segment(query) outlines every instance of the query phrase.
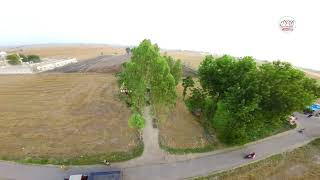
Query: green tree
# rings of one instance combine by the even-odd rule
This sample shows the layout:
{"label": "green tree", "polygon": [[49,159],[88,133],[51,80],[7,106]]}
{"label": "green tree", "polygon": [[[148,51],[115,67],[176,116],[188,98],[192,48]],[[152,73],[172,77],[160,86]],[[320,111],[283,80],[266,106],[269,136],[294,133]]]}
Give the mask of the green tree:
{"label": "green tree", "polygon": [[174,104],[176,100],[177,95],[176,94],[176,85],[175,80],[173,76],[170,72],[170,69],[167,63],[164,59],[165,58],[159,58],[151,67],[151,71],[153,72],[149,82],[151,91],[151,98],[152,102],[156,105],[167,105],[169,106]]}
{"label": "green tree", "polygon": [[27,56],[23,55],[24,54],[19,54],[20,58],[21,58],[22,62],[28,62],[28,60]]}
{"label": "green tree", "polygon": [[17,65],[21,64],[20,57],[16,54],[13,54],[9,55],[5,58],[7,59],[9,64],[13,65]]}
{"label": "green tree", "polygon": [[237,59],[231,56],[225,55],[219,58],[215,58],[211,56],[206,56],[204,60],[201,64],[198,71],[200,82],[203,88],[213,97],[218,97],[218,99],[223,96],[226,91],[237,83],[249,72],[256,69],[256,63],[252,57],[245,57],[241,59]]}
{"label": "green tree", "polygon": [[37,55],[28,55],[27,58],[29,62],[33,62],[36,63],[41,61],[40,57]]}
{"label": "green tree", "polygon": [[316,81],[305,76],[305,75],[302,71],[295,68],[291,64],[277,61],[272,63],[265,64],[260,67],[260,83],[262,96],[263,98],[261,102],[261,109],[263,107],[266,117],[268,114],[269,118],[277,118],[285,116],[290,114],[295,111],[300,111],[306,106],[314,102],[319,95],[319,87],[316,83]]}
{"label": "green tree", "polygon": [[202,111],[204,106],[205,100],[207,96],[206,92],[203,89],[199,88],[193,88],[191,91],[191,95],[186,101],[187,105],[192,112],[197,112]]}
{"label": "green tree", "polygon": [[182,65],[180,60],[179,59],[177,60],[173,59],[171,56],[167,56],[165,55],[164,57],[168,64],[170,69],[170,71],[175,80],[175,84],[178,85],[179,81],[181,80],[182,74]]}
{"label": "green tree", "polygon": [[[131,50],[132,54],[131,60],[123,66],[123,72],[118,76],[122,79],[118,82],[122,82],[130,91],[129,95],[131,99],[133,105],[138,109],[143,108],[147,95],[149,96],[152,102],[156,105],[174,105],[176,98],[176,88],[175,90],[176,82],[174,77],[171,73],[170,68],[166,59],[160,55],[159,48],[156,44],[152,44],[150,40],[143,40],[138,47],[136,47]],[[150,94],[147,94],[147,89],[150,89]]]}
{"label": "green tree", "polygon": [[189,77],[184,78],[182,83],[183,89],[184,87],[183,92],[183,99],[185,98],[187,91],[188,88],[190,87],[194,87],[194,82],[191,76],[187,76]]}
{"label": "green tree", "polygon": [[128,125],[129,123],[129,127],[133,128],[140,129],[144,128],[145,124],[145,121],[143,117],[139,113],[135,113],[129,118]]}
{"label": "green tree", "polygon": [[241,144],[264,137],[283,127],[288,116],[294,112],[302,110],[305,106],[310,105],[319,95],[319,87],[315,80],[309,78],[301,71],[291,66],[290,64],[281,62],[267,63],[257,67],[252,57],[246,57],[238,59],[228,56],[224,56],[220,58],[215,58],[208,56],[199,68],[200,80],[202,87],[214,98],[217,98],[218,104],[217,109],[212,120],[212,125],[217,131],[219,139],[228,144]]}

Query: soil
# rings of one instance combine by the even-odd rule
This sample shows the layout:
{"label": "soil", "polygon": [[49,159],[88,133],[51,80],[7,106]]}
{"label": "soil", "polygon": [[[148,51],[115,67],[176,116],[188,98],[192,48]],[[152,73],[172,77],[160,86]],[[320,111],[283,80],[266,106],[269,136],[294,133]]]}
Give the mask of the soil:
{"label": "soil", "polygon": [[127,126],[127,121],[131,113],[130,109],[122,102],[117,97],[118,89],[116,80],[114,76],[109,74],[42,74],[40,75],[8,76],[0,76],[0,121],[0,142],[1,146],[0,151],[0,156],[12,156],[16,157],[27,156],[46,156],[63,158],[64,157],[75,157],[86,154],[95,154],[112,152],[117,151],[125,151],[136,146],[137,140],[137,132]]}

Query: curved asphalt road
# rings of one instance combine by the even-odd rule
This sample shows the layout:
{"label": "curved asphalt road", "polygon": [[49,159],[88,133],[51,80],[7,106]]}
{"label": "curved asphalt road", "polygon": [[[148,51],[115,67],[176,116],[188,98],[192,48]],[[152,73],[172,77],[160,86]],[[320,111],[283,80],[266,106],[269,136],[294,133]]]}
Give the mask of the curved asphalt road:
{"label": "curved asphalt road", "polygon": [[[294,130],[273,136],[247,145],[237,149],[218,153],[215,152],[203,154],[203,157],[187,160],[175,162],[159,164],[128,167],[122,167],[125,180],[172,180],[188,178],[198,176],[206,175],[214,172],[221,171],[233,168],[252,162],[252,160],[243,159],[244,155],[249,152],[254,151],[257,153],[256,161],[266,158],[272,155],[291,150],[306,144],[312,140],[320,136],[320,118],[307,118],[301,114],[296,114],[300,125],[299,128],[306,128],[304,134],[301,134]],[[4,179],[5,180],[56,180],[62,179],[70,174],[97,171],[105,171],[107,167],[103,166],[90,166],[74,167],[67,171],[64,171],[56,166],[25,165],[2,161],[0,164],[0,180]],[[121,167],[121,162],[118,166]]]}

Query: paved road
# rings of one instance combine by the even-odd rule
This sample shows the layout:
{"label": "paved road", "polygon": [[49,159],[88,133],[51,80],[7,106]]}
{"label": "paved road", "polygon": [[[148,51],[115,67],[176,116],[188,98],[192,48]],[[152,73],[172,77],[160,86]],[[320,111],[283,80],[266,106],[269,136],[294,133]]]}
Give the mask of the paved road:
{"label": "paved road", "polygon": [[121,70],[121,64],[126,61],[130,59],[130,55],[122,55],[118,56],[101,56],[87,60],[78,62],[78,63],[71,64],[49,71],[50,72],[61,72],[65,73],[84,72],[89,72],[106,73],[110,73],[117,72]]}
{"label": "paved road", "polygon": [[[260,160],[275,154],[287,151],[306,144],[312,140],[320,136],[320,118],[307,118],[303,115],[297,114],[299,120],[300,126],[299,128],[306,128],[305,134],[301,134],[294,130],[253,143],[251,143],[239,149],[218,153],[214,152],[203,154],[203,156],[192,159],[158,164],[148,164],[137,166],[126,167],[126,163],[116,165],[123,169],[125,180],[172,180],[181,179],[209,174],[210,173],[230,169],[253,161],[243,159],[243,156],[247,153],[253,151],[257,152],[257,156],[256,160]],[[85,172],[105,170],[107,168],[103,166],[90,166],[74,167],[68,171],[64,171],[58,167],[54,166],[47,166],[25,165],[8,162],[0,162],[0,179],[25,180],[57,180],[62,179],[69,174]]]}
{"label": "paved road", "polygon": [[[129,60],[131,56],[129,55],[112,56],[108,55],[110,56],[101,56],[76,63],[57,68],[53,70],[44,72],[45,73],[75,73],[75,72],[86,73],[90,72],[97,73],[113,73],[120,72],[122,63],[127,61]],[[196,76],[196,71],[186,66],[183,66],[183,75],[186,76]],[[1,69],[0,72],[1,74]]]}

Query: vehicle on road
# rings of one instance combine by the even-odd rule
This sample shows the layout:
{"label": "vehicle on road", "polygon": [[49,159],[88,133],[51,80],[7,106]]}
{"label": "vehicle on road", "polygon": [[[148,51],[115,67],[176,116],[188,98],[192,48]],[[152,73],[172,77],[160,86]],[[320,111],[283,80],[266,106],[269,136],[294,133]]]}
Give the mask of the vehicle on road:
{"label": "vehicle on road", "polygon": [[257,153],[253,152],[249,154],[244,157],[246,159],[254,159],[256,155],[256,154]]}
{"label": "vehicle on road", "polygon": [[298,130],[299,133],[303,133],[305,129],[305,128]]}
{"label": "vehicle on road", "polygon": [[69,177],[63,179],[66,180],[122,180],[122,172],[120,170],[116,170],[114,171],[98,172],[94,172],[87,174],[89,175],[83,174],[70,175]]}

